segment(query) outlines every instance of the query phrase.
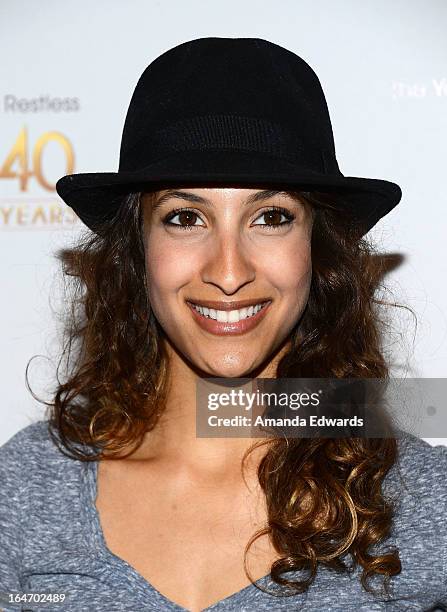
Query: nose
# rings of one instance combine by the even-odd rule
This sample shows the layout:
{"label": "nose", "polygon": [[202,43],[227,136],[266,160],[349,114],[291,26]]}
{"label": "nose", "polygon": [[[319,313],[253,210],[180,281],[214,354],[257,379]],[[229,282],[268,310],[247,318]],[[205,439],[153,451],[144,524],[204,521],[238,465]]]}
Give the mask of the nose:
{"label": "nose", "polygon": [[245,285],[255,280],[256,274],[254,263],[249,255],[247,245],[244,243],[239,234],[226,232],[215,237],[216,241],[215,246],[209,253],[201,272],[202,282],[214,285],[227,295],[234,294]]}

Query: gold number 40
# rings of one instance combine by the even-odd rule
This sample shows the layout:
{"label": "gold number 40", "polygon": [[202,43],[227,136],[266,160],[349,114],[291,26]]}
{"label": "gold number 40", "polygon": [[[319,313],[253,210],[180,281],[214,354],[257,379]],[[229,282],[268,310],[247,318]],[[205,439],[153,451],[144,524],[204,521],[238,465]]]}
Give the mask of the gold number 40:
{"label": "gold number 40", "polygon": [[[55,131],[47,132],[40,136],[36,142],[32,154],[32,165],[30,170],[28,162],[28,136],[26,126],[20,132],[15,142],[3,164],[0,170],[0,178],[18,178],[21,191],[26,191],[29,177],[35,176],[40,185],[47,190],[51,191],[55,191],[55,185],[48,182],[45,177],[42,171],[42,155],[44,148],[49,142],[54,141],[61,145],[64,151],[66,159],[66,174],[72,174],[74,167],[74,153],[70,141],[62,134]],[[17,170],[12,169],[15,163]]]}

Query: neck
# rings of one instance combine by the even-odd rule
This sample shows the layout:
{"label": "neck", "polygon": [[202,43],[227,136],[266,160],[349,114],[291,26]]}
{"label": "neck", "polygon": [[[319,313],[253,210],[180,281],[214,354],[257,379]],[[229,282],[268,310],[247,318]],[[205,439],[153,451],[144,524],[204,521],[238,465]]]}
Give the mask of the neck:
{"label": "neck", "polygon": [[[152,459],[165,460],[188,468],[198,474],[208,474],[214,477],[234,473],[234,469],[240,471],[241,461],[246,451],[262,440],[258,438],[244,438],[228,437],[202,438],[196,436],[196,399],[198,379],[212,377],[203,372],[199,372],[179,354],[172,345],[167,344],[170,378],[165,407],[154,430],[147,433],[143,445],[131,456],[136,459]],[[284,346],[280,352],[254,375],[243,378],[275,378],[278,361],[288,347]],[[255,449],[249,456],[246,463],[247,469],[255,469],[268,447],[264,444]]]}

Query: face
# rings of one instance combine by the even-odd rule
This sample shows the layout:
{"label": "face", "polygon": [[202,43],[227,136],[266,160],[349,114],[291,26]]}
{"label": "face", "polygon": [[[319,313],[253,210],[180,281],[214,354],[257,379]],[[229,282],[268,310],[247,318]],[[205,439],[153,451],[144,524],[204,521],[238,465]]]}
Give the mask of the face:
{"label": "face", "polygon": [[242,377],[268,370],[272,360],[286,350],[291,331],[301,317],[307,303],[312,273],[311,260],[312,215],[309,207],[296,197],[284,192],[244,188],[193,188],[187,187],[159,191],[142,196],[147,283],[151,307],[166,335],[167,343],[178,357],[184,359],[209,377]]}

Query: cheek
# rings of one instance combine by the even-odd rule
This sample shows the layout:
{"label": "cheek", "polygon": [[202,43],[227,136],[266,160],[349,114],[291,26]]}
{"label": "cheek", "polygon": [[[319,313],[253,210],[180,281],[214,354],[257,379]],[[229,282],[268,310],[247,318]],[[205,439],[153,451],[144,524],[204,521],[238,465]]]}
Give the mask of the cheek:
{"label": "cheek", "polygon": [[310,242],[297,242],[287,249],[274,251],[270,252],[265,258],[264,267],[271,283],[282,293],[296,298],[297,294],[303,298],[307,298],[308,293],[312,276],[312,266]]}
{"label": "cheek", "polygon": [[158,238],[155,234],[146,244],[146,272],[149,295],[153,306],[157,303],[159,307],[162,307],[164,302],[175,294],[176,289],[177,290],[191,280],[192,271],[196,268],[193,264],[193,249],[184,249],[177,247],[173,248],[172,242]]}

